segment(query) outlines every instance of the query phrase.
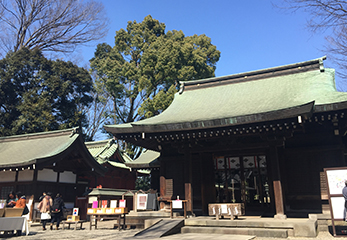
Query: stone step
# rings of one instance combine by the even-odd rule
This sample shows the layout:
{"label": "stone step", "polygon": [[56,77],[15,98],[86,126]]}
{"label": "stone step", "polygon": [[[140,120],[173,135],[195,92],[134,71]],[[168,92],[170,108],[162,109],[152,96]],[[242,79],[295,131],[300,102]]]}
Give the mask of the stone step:
{"label": "stone step", "polygon": [[[133,228],[139,229],[143,229],[145,224],[145,219],[141,218],[140,219],[138,218],[126,218],[126,220],[125,225],[126,229],[135,229]],[[114,228],[117,228],[118,226],[118,220],[115,220],[116,224],[114,224]],[[123,221],[124,220],[121,220],[121,224]]]}
{"label": "stone step", "polygon": [[186,226],[182,228],[181,229],[181,233],[194,233],[215,234],[229,234],[246,235],[250,235],[260,237],[284,238],[288,238],[288,230],[286,229],[280,229],[258,228],[243,228],[221,227],[204,227]]}

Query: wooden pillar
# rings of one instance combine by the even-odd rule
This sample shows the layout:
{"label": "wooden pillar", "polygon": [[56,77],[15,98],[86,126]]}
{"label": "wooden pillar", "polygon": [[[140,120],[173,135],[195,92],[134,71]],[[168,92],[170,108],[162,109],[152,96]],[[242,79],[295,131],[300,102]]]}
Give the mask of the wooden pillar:
{"label": "wooden pillar", "polygon": [[215,203],[216,201],[216,193],[215,184],[214,167],[213,158],[212,154],[208,153],[201,153],[199,154],[200,162],[200,172],[201,176],[200,177],[201,181],[200,185],[201,189],[201,200],[202,214],[204,215],[208,215],[208,204],[211,203]]}
{"label": "wooden pillar", "polygon": [[15,192],[16,194],[19,190],[18,187],[19,189],[18,184],[18,178],[19,172],[17,169],[15,176],[15,186],[14,190],[15,188]]}
{"label": "wooden pillar", "polygon": [[184,185],[185,191],[185,200],[187,200],[187,211],[190,211],[193,215],[193,192],[192,179],[193,179],[192,172],[192,158],[191,154],[187,149],[184,153],[184,169],[185,187]]}
{"label": "wooden pillar", "polygon": [[[160,199],[163,199],[165,197],[166,193],[166,165],[165,158],[162,158],[160,163],[159,178],[159,189]],[[165,202],[163,201],[159,201],[160,205],[159,207],[160,209],[164,209],[165,207]]]}
{"label": "wooden pillar", "polygon": [[160,175],[159,170],[153,169],[151,171],[151,189],[158,190],[160,189]]}
{"label": "wooden pillar", "polygon": [[280,170],[279,163],[277,146],[276,142],[271,142],[270,145],[270,152],[269,150],[270,156],[270,160],[272,176],[273,186],[276,214],[273,218],[280,219],[286,219],[286,215],[284,213],[284,205],[282,187]]}
{"label": "wooden pillar", "polygon": [[[164,198],[162,197],[165,196],[166,190],[166,180],[164,176],[160,176],[160,198]],[[165,202],[161,201],[159,201],[160,205],[160,207],[159,205],[160,209],[164,209],[165,207]]]}

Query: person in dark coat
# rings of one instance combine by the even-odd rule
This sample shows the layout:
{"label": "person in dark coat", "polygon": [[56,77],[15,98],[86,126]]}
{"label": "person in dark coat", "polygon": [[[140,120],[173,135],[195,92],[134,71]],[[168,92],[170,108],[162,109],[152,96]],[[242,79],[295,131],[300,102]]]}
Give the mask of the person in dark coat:
{"label": "person in dark coat", "polygon": [[8,195],[6,202],[6,206],[7,208],[11,208],[15,206],[16,202],[18,199],[17,200],[16,195],[12,190]]}
{"label": "person in dark coat", "polygon": [[56,223],[56,230],[58,230],[61,219],[63,215],[63,210],[65,209],[65,205],[63,200],[61,194],[58,193],[56,196],[56,197],[53,202],[53,204],[51,208],[51,223],[50,228],[52,231],[54,223],[55,221]]}

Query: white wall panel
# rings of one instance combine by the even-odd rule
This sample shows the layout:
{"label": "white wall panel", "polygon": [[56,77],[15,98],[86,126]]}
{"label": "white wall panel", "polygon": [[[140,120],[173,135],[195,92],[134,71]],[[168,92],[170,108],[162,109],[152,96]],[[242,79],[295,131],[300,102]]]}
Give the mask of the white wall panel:
{"label": "white wall panel", "polygon": [[15,180],[16,172],[14,171],[1,171],[0,174],[0,182],[14,182]]}
{"label": "white wall panel", "polygon": [[59,182],[64,183],[76,183],[76,174],[72,173],[74,172],[69,172],[65,171],[65,172],[60,173],[59,178]]}
{"label": "white wall panel", "polygon": [[18,174],[19,172],[18,176],[18,180],[19,182],[26,181],[33,181],[34,171],[35,170],[25,170],[23,171],[19,171]]}
{"label": "white wall panel", "polygon": [[39,170],[38,173],[37,179],[38,181],[55,182],[57,181],[57,172],[52,171],[54,170],[48,169],[42,169],[44,170]]}

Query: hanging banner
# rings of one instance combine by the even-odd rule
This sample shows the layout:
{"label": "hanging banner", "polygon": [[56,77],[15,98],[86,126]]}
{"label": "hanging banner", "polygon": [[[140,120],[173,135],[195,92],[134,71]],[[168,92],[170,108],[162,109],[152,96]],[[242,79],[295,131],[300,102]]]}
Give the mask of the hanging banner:
{"label": "hanging banner", "polygon": [[214,159],[214,163],[215,169],[219,170],[220,169],[224,169],[225,162],[224,161],[224,156],[218,156],[220,157],[215,157]]}

